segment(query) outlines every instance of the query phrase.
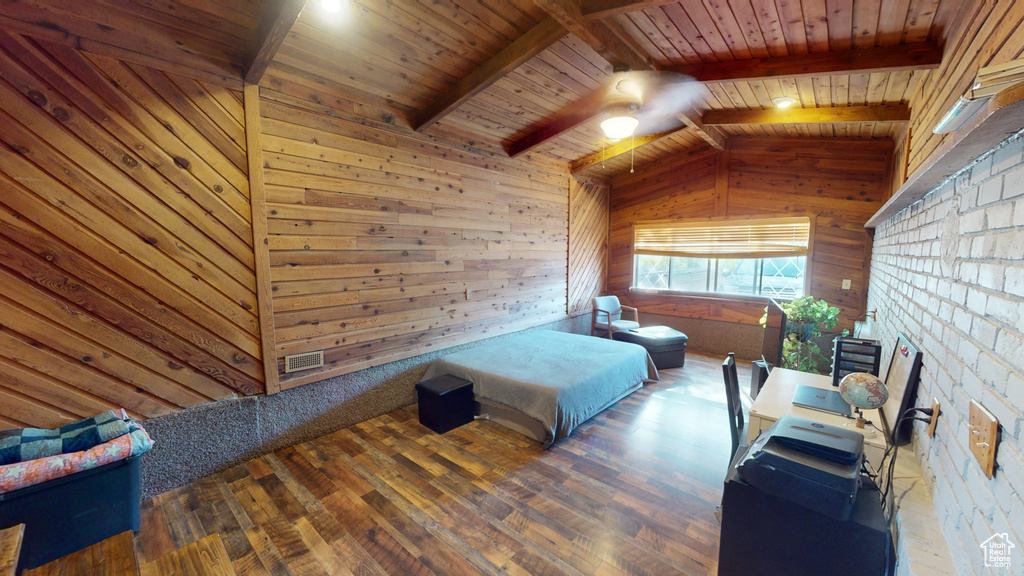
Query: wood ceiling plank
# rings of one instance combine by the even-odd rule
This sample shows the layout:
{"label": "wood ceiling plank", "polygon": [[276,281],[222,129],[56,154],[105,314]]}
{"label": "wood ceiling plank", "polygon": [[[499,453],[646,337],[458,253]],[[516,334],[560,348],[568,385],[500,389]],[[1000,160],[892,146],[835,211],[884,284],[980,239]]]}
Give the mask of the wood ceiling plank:
{"label": "wood ceiling plank", "polygon": [[605,18],[616,15],[639,11],[649,8],[661,6],[675,3],[679,0],[584,0],[580,3],[583,18],[587,20],[593,20]]}
{"label": "wood ceiling plank", "polygon": [[[399,54],[397,58],[389,56],[392,61],[400,62],[415,68],[439,73],[446,81],[454,81],[474,69],[479,59],[471,59],[447,45],[442,34],[421,36],[398,28],[411,19],[405,13],[393,8],[387,13],[387,3],[372,3],[365,7],[359,6],[358,16],[360,24],[353,32],[358,39],[354,42],[351,36],[340,37],[335,28],[299,21],[295,28],[301,37],[309,36],[334,50],[351,50],[356,46],[370,48],[363,51],[376,51],[378,46],[388,48],[391,54]],[[391,13],[396,14],[396,21],[388,18]],[[451,80],[445,77],[451,75]]]}
{"label": "wood ceiling plank", "polygon": [[[677,3],[676,5],[661,7],[644,12],[658,30],[679,54],[683,62],[693,64],[699,63],[704,60],[701,55],[669,15],[666,9],[680,9]],[[683,19],[688,23],[688,19],[683,12]]]}
{"label": "wood ceiling plank", "polygon": [[703,123],[707,126],[755,124],[794,124],[872,122],[904,122],[910,119],[910,108],[903,104],[823,108],[807,108],[780,110],[776,109],[762,110],[719,110],[709,111],[704,114]]}
{"label": "wood ceiling plank", "polygon": [[678,31],[681,37],[693,50],[698,59],[695,63],[708,59],[719,60],[718,53],[712,48],[703,34],[681,5],[677,3],[661,7],[661,11]]}
{"label": "wood ceiling plank", "polygon": [[848,99],[849,105],[854,106],[866,105],[869,103],[867,99],[867,94],[870,78],[870,74],[851,74],[849,77],[849,88]]}
{"label": "wood ceiling plank", "polygon": [[829,47],[830,51],[843,50],[849,50],[853,48],[853,8],[854,0],[827,0],[826,4],[828,16],[828,31]]}
{"label": "wood ceiling plank", "polygon": [[[854,48],[869,48],[875,46],[875,42],[878,25],[878,19],[879,5],[875,2],[855,2],[853,8],[852,20],[853,28],[853,35],[852,39]],[[928,38],[922,38],[915,41],[924,41]]]}
{"label": "wood ceiling plank", "polygon": [[413,126],[416,131],[423,131],[452,111],[555,43],[567,32],[554,18],[548,17],[471,73],[463,78],[450,90],[429,106],[414,119]]}
{"label": "wood ceiling plank", "polygon": [[782,2],[777,5],[789,54],[805,54],[809,53],[806,32],[800,2]]}
{"label": "wood ceiling plank", "polygon": [[235,54],[240,62],[247,41],[253,33],[253,29],[241,21],[241,16],[238,12],[226,17],[199,10],[175,10],[176,3],[166,2],[162,3],[151,0],[99,0],[104,6],[138,18],[140,22],[146,21],[174,28],[187,35],[199,36],[220,44],[227,52]]}
{"label": "wood ceiling plank", "polygon": [[[358,58],[377,68],[386,67],[395,75],[402,75],[414,81],[422,83],[434,89],[440,89],[455,82],[474,68],[475,64],[436,44],[424,42],[415,47],[398,37],[376,27],[374,19],[368,15],[357,29],[340,41],[335,32],[311,26],[301,20],[294,25],[287,48],[297,48],[316,55],[332,54],[336,58]],[[353,51],[357,45],[359,50],[358,57]]]}
{"label": "wood ceiling plank", "polygon": [[909,11],[910,0],[891,0],[881,3],[879,18],[879,26],[876,38],[876,42],[881,45],[890,45],[898,43],[903,39],[906,23]]}
{"label": "wood ceiling plank", "polygon": [[637,12],[620,17],[615,20],[626,29],[627,24],[635,28],[638,34],[630,33],[631,37],[640,42],[646,53],[651,55],[653,60],[661,65],[665,65],[683,60],[683,56],[668,39],[651,18],[645,12]]}
{"label": "wood ceiling plank", "polygon": [[872,72],[935,68],[941,63],[942,51],[935,42],[819,53],[739,60],[692,66],[675,66],[670,70],[690,76],[701,82],[720,81],[738,81],[769,77],[807,77],[854,72]]}
{"label": "wood ceiling plank", "polygon": [[761,29],[766,48],[770,56],[783,56],[789,54],[784,32],[779,14],[774,0],[751,0],[751,5],[757,17],[757,21]]}
{"label": "wood ceiling plank", "polygon": [[811,53],[829,51],[828,13],[826,6],[826,0],[801,0],[802,10],[802,20],[806,33],[808,49]]}
{"label": "wood ceiling plank", "polygon": [[612,24],[601,21],[583,21],[580,0],[535,0],[537,4],[553,17],[570,32],[589,45],[612,65],[626,65],[632,70],[649,70],[654,69],[647,56],[628,43],[611,28]]}
{"label": "wood ceiling plank", "polygon": [[729,47],[731,53],[735,59],[745,60],[754,57],[746,40],[746,36],[736,19],[730,5],[716,0],[702,0],[703,5],[715,25],[711,30],[716,30]]}
{"label": "wood ceiling plank", "polygon": [[766,41],[761,29],[758,15],[749,1],[730,3],[731,10],[741,31],[746,44],[752,56],[757,57],[768,57],[774,55],[767,50]]}

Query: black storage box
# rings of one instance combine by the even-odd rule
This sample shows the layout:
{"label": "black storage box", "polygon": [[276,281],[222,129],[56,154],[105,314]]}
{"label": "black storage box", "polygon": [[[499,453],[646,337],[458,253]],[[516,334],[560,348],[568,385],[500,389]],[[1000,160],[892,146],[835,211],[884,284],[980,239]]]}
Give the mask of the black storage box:
{"label": "black storage box", "polygon": [[420,423],[437,433],[443,433],[468,423],[474,419],[474,399],[472,385],[470,381],[450,375],[443,375],[417,384],[419,419]]}
{"label": "black storage box", "polygon": [[644,347],[653,359],[655,366],[659,369],[682,367],[685,361],[685,353],[688,341],[688,335],[665,326],[651,326],[627,331],[617,331],[613,333],[613,339],[638,344]]}
{"label": "black storage box", "polygon": [[141,485],[140,478],[141,454],[95,468],[16,490],[0,495],[0,528],[25,523],[25,532],[18,566],[18,570],[34,568],[77,551],[122,532],[139,530]]}

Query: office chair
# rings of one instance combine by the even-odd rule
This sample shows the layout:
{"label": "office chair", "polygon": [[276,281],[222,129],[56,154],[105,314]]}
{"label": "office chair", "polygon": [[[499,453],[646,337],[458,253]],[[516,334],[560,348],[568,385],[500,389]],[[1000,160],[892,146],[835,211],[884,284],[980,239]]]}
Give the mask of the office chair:
{"label": "office chair", "polygon": [[735,360],[735,353],[730,352],[722,364],[723,375],[725,384],[732,446],[730,456],[730,464],[735,458],[740,446],[746,444],[746,425],[740,393]]}

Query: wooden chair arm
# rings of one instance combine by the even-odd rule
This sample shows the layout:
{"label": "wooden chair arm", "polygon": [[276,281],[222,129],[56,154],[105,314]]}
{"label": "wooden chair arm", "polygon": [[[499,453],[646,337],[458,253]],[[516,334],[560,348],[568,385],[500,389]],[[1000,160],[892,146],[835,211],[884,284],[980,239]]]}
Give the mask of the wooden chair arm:
{"label": "wooden chair arm", "polygon": [[638,308],[623,305],[619,305],[622,310],[628,310],[633,312],[635,322],[639,323],[638,314]]}

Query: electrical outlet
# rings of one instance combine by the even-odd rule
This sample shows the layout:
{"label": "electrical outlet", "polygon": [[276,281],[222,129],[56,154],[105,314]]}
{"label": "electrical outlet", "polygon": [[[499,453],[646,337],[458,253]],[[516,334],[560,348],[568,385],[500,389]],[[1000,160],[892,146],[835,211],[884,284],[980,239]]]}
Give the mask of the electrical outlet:
{"label": "electrical outlet", "polygon": [[970,403],[969,418],[969,437],[968,441],[970,450],[978,461],[987,477],[992,478],[994,473],[996,452],[999,428],[998,419],[980,403],[973,399]]}
{"label": "electrical outlet", "polygon": [[851,289],[852,285],[852,280],[850,279],[843,279],[842,282],[842,289],[847,290]]}
{"label": "electrical outlet", "polygon": [[941,414],[940,405],[937,399],[933,398],[932,401],[932,411],[931,420],[927,428],[927,434],[930,438],[934,438],[935,434],[938,416]]}

